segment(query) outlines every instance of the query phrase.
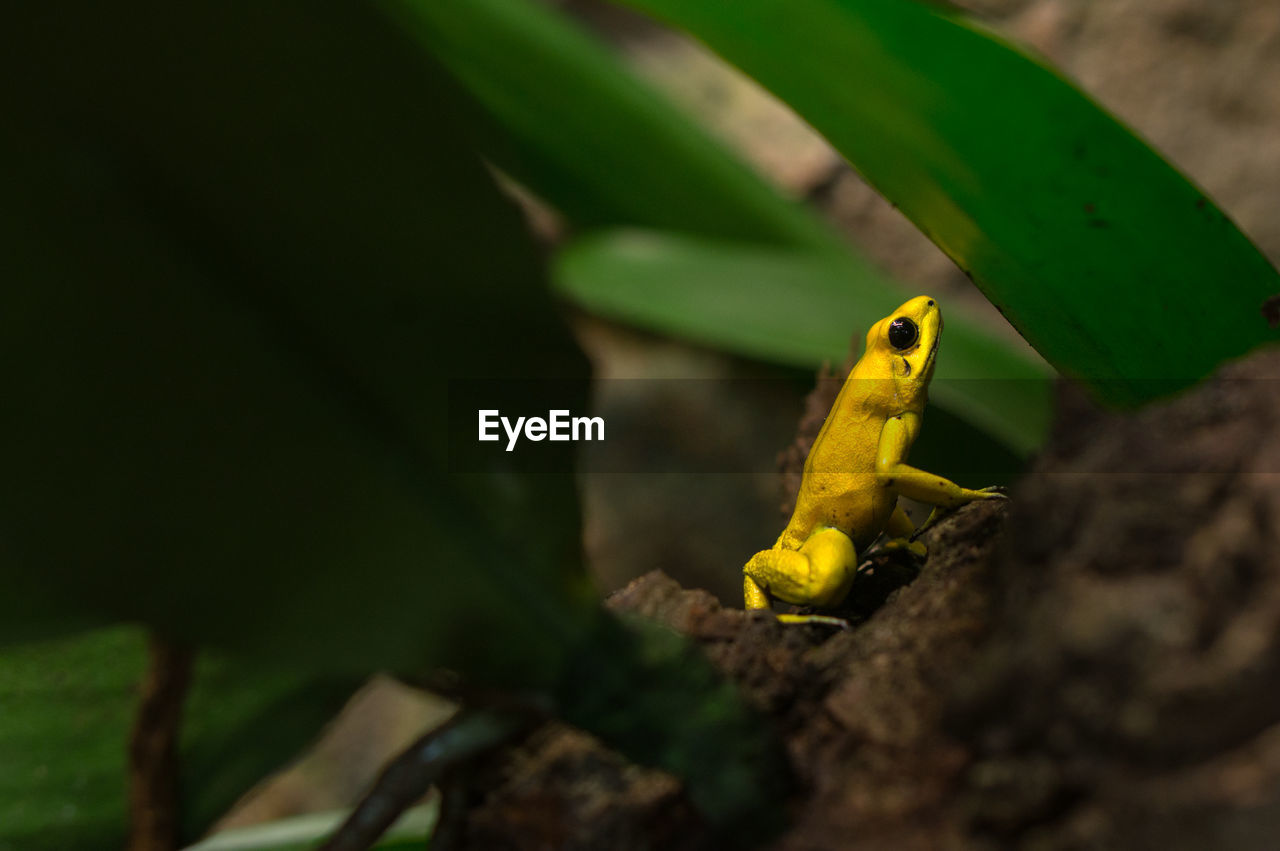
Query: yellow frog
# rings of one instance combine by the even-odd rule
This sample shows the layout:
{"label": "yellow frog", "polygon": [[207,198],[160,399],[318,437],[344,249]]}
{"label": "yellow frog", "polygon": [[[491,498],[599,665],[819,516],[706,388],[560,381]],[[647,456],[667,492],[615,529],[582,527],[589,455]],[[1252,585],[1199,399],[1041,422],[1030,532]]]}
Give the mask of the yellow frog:
{"label": "yellow frog", "polygon": [[[830,607],[842,602],[850,590],[858,565],[858,555],[884,531],[892,537],[891,546],[907,546],[923,556],[923,544],[908,542],[916,528],[898,502],[900,495],[946,509],[976,500],[1005,498],[994,488],[972,490],[907,464],[908,451],[919,433],[943,324],[940,310],[934,299],[922,295],[907,302],[869,329],[864,353],[847,378],[807,458],[793,516],[772,548],[755,554],[743,568],[746,609],[770,609],[773,598],[799,605]],[[778,615],[782,622],[844,624],[841,619],[812,615]]]}

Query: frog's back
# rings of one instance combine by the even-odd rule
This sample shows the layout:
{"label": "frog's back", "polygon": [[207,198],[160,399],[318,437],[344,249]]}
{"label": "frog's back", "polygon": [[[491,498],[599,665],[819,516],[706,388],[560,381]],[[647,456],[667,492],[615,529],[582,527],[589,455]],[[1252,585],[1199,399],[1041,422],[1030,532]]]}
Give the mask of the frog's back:
{"label": "frog's back", "polygon": [[879,439],[886,417],[883,407],[868,382],[875,379],[860,379],[851,375],[809,454],[794,513],[778,544],[789,548],[799,547],[818,527],[834,527],[848,534],[859,551],[870,544],[880,532],[893,509],[897,498],[877,482],[875,468]]}

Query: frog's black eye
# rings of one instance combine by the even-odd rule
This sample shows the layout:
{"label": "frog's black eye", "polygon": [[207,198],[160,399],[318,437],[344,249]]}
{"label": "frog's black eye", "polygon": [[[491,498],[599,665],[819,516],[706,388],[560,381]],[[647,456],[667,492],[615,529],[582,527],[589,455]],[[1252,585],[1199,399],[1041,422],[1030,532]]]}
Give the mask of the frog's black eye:
{"label": "frog's black eye", "polygon": [[914,322],[904,317],[898,317],[891,322],[888,329],[888,340],[893,347],[900,350],[907,349],[916,343],[919,337],[919,330]]}

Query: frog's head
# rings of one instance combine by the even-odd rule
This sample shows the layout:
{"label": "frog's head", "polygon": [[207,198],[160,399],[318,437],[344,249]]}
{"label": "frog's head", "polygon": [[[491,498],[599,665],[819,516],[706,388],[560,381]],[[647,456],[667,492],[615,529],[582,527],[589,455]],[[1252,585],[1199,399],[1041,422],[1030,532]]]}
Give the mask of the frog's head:
{"label": "frog's head", "polygon": [[906,302],[871,328],[867,336],[865,357],[871,357],[877,362],[879,374],[893,380],[898,398],[908,400],[923,396],[932,377],[943,324],[940,309],[935,300],[928,296],[919,296]]}

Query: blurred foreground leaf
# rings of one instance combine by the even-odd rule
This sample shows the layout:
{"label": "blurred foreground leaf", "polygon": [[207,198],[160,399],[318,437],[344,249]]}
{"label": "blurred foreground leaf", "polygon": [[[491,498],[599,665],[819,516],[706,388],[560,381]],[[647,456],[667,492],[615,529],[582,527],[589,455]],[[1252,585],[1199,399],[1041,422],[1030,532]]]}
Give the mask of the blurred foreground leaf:
{"label": "blurred foreground leaf", "polygon": [[[126,747],[146,657],[143,636],[137,628],[116,628],[71,639],[43,642],[0,652],[0,847],[18,849],[119,848],[125,843]],[[216,657],[197,660],[182,741],[184,832],[187,841],[196,838],[250,786],[297,753],[317,733],[351,692],[350,682],[316,680]]]}
{"label": "blurred foreground leaf", "polygon": [[862,175],[948,253],[1043,356],[1066,374],[1083,379],[1111,401],[1131,403],[1190,383],[1208,374],[1218,363],[1280,336],[1259,314],[1263,299],[1280,291],[1280,276],[1216,206],[1152,150],[1049,67],[937,4],[900,0],[738,0],[622,0],[690,32],[780,97],[842,152]]}
{"label": "blurred foreground leaf", "polygon": [[[556,287],[588,309],[751,357],[808,367],[843,363],[854,337],[859,341],[867,329],[908,297],[848,257],[701,240],[675,235],[632,231],[607,233],[578,240],[559,256],[555,272]],[[1050,368],[1022,346],[993,338],[979,324],[944,302],[945,332],[930,393],[931,401],[965,418],[1024,456],[1040,445],[1048,429]]]}
{"label": "blurred foreground leaf", "polygon": [[[470,107],[435,66],[378,8],[359,3],[79,3],[22,6],[0,35],[0,101],[10,131],[0,135],[0,158],[15,164],[0,198],[0,250],[7,284],[0,299],[0,388],[12,402],[1,416],[0,642],[28,639],[94,623],[134,620],[175,639],[309,672],[341,675],[447,667],[475,680],[553,690],[568,714],[637,757],[685,772],[711,823],[750,831],[778,773],[763,730],[703,658],[652,665],[641,642],[598,640],[618,629],[604,620],[583,571],[570,448],[551,474],[532,475],[502,463],[455,470],[450,443],[453,415],[476,419],[452,394],[498,378],[548,388],[558,407],[585,408],[586,366],[548,295],[543,272],[514,207],[499,195],[464,132]],[[56,791],[92,796],[92,813],[66,810],[56,796],[32,800],[22,816],[45,826],[65,815],[69,830],[120,829],[124,705],[136,669],[97,682],[77,666],[66,675],[72,693],[49,696],[68,712],[91,702],[115,727],[80,727],[95,754],[92,789],[59,779]],[[280,730],[277,716],[238,716],[190,742],[186,765],[200,777],[186,803],[189,817],[203,824],[257,776],[258,736]],[[48,745],[24,735],[9,740],[10,765],[39,766],[44,747],[65,751],[78,719],[48,713]],[[626,728],[612,728],[601,715],[647,675],[651,706],[631,712]],[[37,663],[14,675],[17,686],[41,683]],[[688,711],[668,714],[661,696],[675,690]],[[282,721],[310,716],[281,696]],[[698,688],[666,676],[696,672]],[[243,704],[224,694],[220,703],[229,713]],[[715,714],[696,716],[705,694]]]}
{"label": "blurred foreground leaf", "polygon": [[536,477],[500,470],[461,474],[450,469],[447,423],[449,381],[527,376],[563,378],[563,402],[584,399],[586,366],[549,299],[539,265],[516,210],[501,197],[459,129],[464,106],[441,73],[376,9],[359,3],[139,3],[24,4],[3,38],[4,63],[42,72],[4,90],[8,130],[0,144],[6,162],[19,162],[0,201],[0,238],[6,283],[0,302],[0,388],[13,403],[0,418],[0,461],[6,470],[0,550],[0,639],[46,634],[75,621],[137,620],[177,638],[348,673],[445,665],[515,683],[549,682],[595,604],[580,566],[577,507],[567,456],[561,474]]}

